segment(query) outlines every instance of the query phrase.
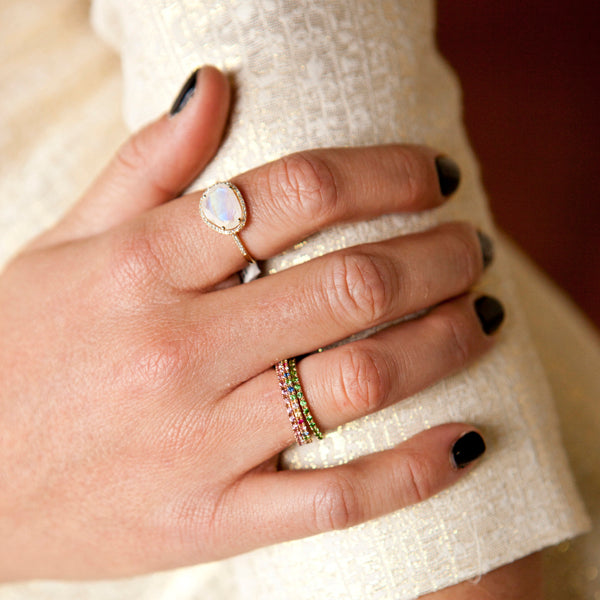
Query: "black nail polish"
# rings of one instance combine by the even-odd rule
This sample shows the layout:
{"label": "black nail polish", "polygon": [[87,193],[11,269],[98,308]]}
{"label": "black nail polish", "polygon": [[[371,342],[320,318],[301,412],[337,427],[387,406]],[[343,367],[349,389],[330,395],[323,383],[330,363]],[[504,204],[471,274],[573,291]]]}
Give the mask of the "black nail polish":
{"label": "black nail polish", "polygon": [[189,77],[181,89],[169,112],[169,116],[172,117],[182,111],[192,97],[196,89],[197,77],[200,69],[196,69]]}
{"label": "black nail polish", "polygon": [[479,238],[480,245],[483,259],[483,265],[484,269],[487,268],[492,261],[494,256],[494,247],[491,238],[484,233],[478,230],[477,234]]}
{"label": "black nail polish", "polygon": [[475,300],[474,307],[481,324],[483,330],[486,335],[490,335],[496,331],[504,320],[505,313],[502,304],[495,298],[488,296],[481,296]]}
{"label": "black nail polish", "polygon": [[435,161],[439,182],[441,192],[443,196],[450,196],[458,188],[460,181],[460,170],[457,164],[450,158],[442,155],[437,157]]}
{"label": "black nail polish", "polygon": [[461,469],[465,467],[473,461],[480,457],[486,451],[486,445],[481,435],[474,430],[465,434],[458,439],[453,446],[451,454],[453,464],[456,469]]}

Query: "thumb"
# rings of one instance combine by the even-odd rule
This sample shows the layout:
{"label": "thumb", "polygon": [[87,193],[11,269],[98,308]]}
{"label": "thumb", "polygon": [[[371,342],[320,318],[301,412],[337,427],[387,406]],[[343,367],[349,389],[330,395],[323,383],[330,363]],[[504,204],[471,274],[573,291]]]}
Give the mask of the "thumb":
{"label": "thumb", "polygon": [[153,207],[177,197],[201,172],[212,158],[219,146],[227,119],[230,99],[230,89],[226,77],[214,67],[206,66],[192,73],[182,88],[169,114],[165,114],[129,138],[79,202],[54,229],[45,236],[44,243],[56,243],[99,233]]}

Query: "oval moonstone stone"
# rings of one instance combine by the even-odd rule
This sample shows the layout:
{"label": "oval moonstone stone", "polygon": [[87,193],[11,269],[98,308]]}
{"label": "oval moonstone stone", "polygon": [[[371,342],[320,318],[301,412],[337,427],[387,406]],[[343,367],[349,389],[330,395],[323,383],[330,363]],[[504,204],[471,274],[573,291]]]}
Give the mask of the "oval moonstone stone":
{"label": "oval moonstone stone", "polygon": [[202,196],[200,200],[200,209],[201,215],[205,221],[219,231],[226,233],[235,232],[242,228],[245,222],[245,208],[242,197],[235,186],[223,183],[216,183],[207,189]]}

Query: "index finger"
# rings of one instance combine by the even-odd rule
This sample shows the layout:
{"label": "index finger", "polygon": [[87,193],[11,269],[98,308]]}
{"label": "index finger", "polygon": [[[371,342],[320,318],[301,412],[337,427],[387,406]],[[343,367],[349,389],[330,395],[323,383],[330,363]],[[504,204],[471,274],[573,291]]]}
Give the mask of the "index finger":
{"label": "index finger", "polygon": [[[386,213],[419,211],[439,206],[458,186],[459,172],[455,164],[432,149],[422,146],[393,144],[384,146],[309,150],[290,155],[237,176],[233,181],[243,195],[247,208],[247,223],[238,234],[250,254],[257,260],[267,259],[318,231],[333,225],[372,218]],[[231,238],[214,232],[202,222],[198,213],[199,192],[188,195],[148,213],[143,228],[166,273],[165,280],[179,289],[203,289],[211,287],[244,267],[247,263]]]}

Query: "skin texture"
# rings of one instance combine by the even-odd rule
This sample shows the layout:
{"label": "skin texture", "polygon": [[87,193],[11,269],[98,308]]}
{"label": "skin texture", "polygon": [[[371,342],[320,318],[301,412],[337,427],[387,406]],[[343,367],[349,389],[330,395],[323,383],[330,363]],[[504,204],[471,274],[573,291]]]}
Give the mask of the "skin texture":
{"label": "skin texture", "polygon": [[[5,580],[36,578],[103,578],[147,572],[222,558],[265,545],[355,524],[429,497],[469,471],[454,469],[450,456],[454,441],[474,427],[463,423],[448,424],[426,431],[393,449],[336,468],[306,472],[277,471],[278,453],[294,441],[271,366],[284,357],[304,354],[366,328],[433,305],[428,316],[388,329],[371,338],[306,358],[298,366],[316,421],[326,430],[396,402],[459,369],[490,348],[494,338],[483,333],[468,290],[482,273],[482,254],[474,227],[465,223],[448,224],[423,233],[339,252],[244,286],[234,285],[244,261],[232,240],[203,226],[197,212],[199,194],[178,197],[217,151],[228,113],[229,89],[225,78],[213,67],[200,71],[196,92],[180,114],[160,118],[128,141],[72,211],[15,257],[0,277],[0,522],[0,579]],[[249,204],[249,221],[240,236],[256,258],[265,259],[327,225],[398,211],[424,210],[443,203],[434,166],[435,151],[424,147],[392,146],[375,148],[321,150],[293,155],[234,178]]]}

